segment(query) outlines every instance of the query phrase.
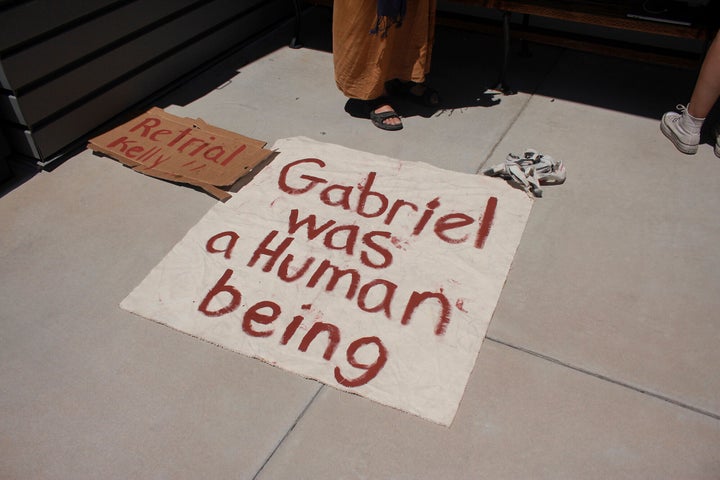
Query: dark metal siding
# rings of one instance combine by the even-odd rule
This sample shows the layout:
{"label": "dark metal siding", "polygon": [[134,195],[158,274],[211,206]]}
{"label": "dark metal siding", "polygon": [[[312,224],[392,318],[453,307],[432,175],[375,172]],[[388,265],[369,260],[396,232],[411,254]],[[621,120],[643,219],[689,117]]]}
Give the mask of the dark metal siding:
{"label": "dark metal siding", "polygon": [[292,15],[292,2],[284,0],[20,0],[0,2],[0,117],[2,128],[14,151],[45,162],[100,125],[279,21]]}

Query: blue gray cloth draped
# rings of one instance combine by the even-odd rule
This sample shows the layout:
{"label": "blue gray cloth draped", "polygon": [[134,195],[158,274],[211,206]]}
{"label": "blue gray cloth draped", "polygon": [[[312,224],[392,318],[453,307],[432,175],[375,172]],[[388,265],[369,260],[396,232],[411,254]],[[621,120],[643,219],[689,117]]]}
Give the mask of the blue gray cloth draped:
{"label": "blue gray cloth draped", "polygon": [[407,0],[378,0],[377,7],[377,18],[374,28],[369,32],[372,34],[376,34],[380,33],[383,37],[387,36],[387,32],[393,25],[400,26],[405,15],[407,4]]}

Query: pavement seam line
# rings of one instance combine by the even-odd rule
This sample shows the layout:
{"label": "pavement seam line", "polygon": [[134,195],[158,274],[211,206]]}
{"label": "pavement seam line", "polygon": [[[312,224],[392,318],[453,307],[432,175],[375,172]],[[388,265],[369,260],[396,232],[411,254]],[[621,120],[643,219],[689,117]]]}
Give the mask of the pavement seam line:
{"label": "pavement seam line", "polygon": [[488,154],[475,173],[477,175],[482,174],[487,167],[486,164],[494,154],[497,148],[504,139],[507,134],[515,124],[520,116],[526,109],[528,105],[545,82],[550,74],[557,66],[560,62],[566,51],[566,49],[561,49],[555,59],[552,66],[546,71],[542,79],[536,84],[534,89],[529,94],[526,100],[500,136],[490,150]]}
{"label": "pavement seam line", "polygon": [[509,123],[507,127],[492,147],[489,152],[487,156],[475,173],[476,175],[480,175],[485,171],[487,162],[494,154],[497,148],[507,134],[517,121],[521,114],[523,113],[531,99],[534,97],[535,93],[529,95],[524,103],[512,120]]}
{"label": "pavement seam line", "polygon": [[666,396],[607,376],[590,370],[567,363],[553,357],[516,345],[486,335],[487,340],[533,356],[580,373],[588,375],[603,381],[608,382],[644,395],[650,396],[657,399],[665,402],[720,421],[720,415],[682,402]]}
{"label": "pavement seam line", "polygon": [[321,385],[296,418],[292,425],[278,442],[253,477],[252,480],[256,480],[263,470],[273,457],[274,455],[284,443],[304,416],[307,411],[314,402],[316,398],[325,387],[322,383]]}

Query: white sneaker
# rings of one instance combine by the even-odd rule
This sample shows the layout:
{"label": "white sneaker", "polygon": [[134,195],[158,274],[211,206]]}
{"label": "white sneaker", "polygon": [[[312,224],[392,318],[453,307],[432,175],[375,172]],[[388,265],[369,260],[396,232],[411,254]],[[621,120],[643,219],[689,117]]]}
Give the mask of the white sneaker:
{"label": "white sneaker", "polygon": [[720,127],[717,131],[716,136],[716,140],[714,148],[714,152],[716,156],[720,158]]}
{"label": "white sneaker", "polygon": [[[700,140],[700,133],[689,133],[683,126],[683,116],[690,116],[687,112],[686,107],[680,104],[676,108],[682,113],[672,112],[668,112],[663,115],[661,120],[660,129],[665,136],[670,139],[677,149],[683,153],[688,154],[696,154]],[[716,154],[719,152],[716,146]]]}

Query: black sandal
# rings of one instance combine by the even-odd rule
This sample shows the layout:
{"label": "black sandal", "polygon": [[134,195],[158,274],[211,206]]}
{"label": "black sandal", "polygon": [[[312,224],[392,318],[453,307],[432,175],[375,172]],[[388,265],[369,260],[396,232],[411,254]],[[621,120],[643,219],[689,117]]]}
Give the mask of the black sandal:
{"label": "black sandal", "polygon": [[402,121],[398,124],[391,124],[385,123],[386,120],[394,118],[400,119],[401,117],[393,110],[382,112],[376,112],[377,109],[385,105],[392,107],[385,98],[382,97],[370,102],[370,106],[369,115],[372,122],[378,128],[388,131],[395,131],[403,129]]}
{"label": "black sandal", "polygon": [[[419,83],[411,81],[402,81],[398,79],[393,79],[386,84],[386,90],[392,95],[403,96],[415,102],[428,107],[438,107],[441,102],[439,94],[436,90],[423,83]],[[422,93],[416,93],[418,86],[422,88]]]}

